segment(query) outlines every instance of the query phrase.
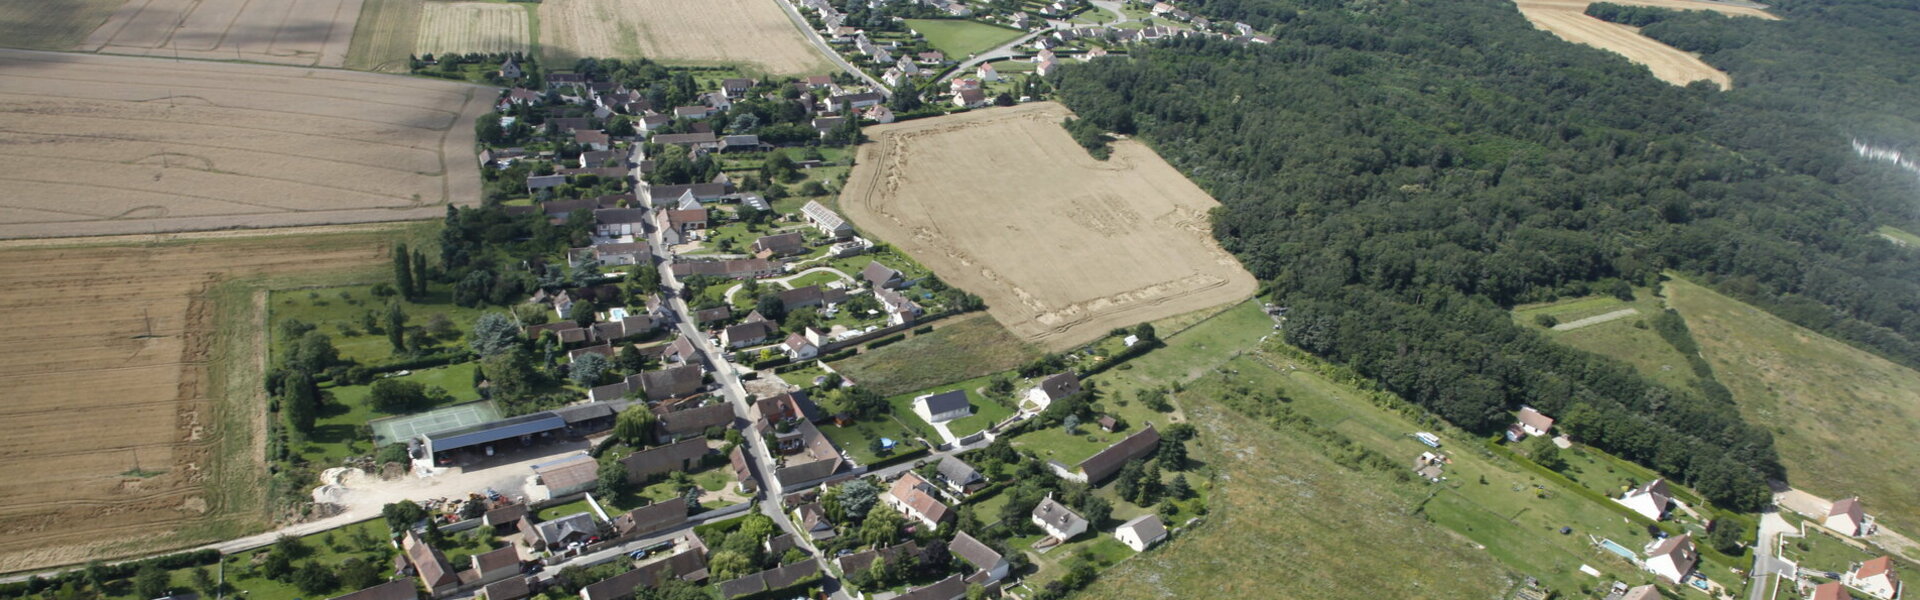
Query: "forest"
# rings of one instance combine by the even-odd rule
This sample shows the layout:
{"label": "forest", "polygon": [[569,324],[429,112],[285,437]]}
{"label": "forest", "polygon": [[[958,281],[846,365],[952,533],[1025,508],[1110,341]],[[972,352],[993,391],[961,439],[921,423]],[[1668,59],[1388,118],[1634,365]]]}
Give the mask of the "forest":
{"label": "forest", "polygon": [[[1748,511],[1768,501],[1765,479],[1784,477],[1769,432],[1742,420],[1722,389],[1668,389],[1609,359],[1559,346],[1514,324],[1506,310],[1517,304],[1655,282],[1669,269],[1701,279],[1726,293],[1904,364],[1920,366],[1920,255],[1874,237],[1876,224],[1914,224],[1920,189],[1910,174],[1854,156],[1848,140],[1872,130],[1885,147],[1912,148],[1920,132],[1909,119],[1919,13],[1869,2],[1789,6],[1782,22],[1692,14],[1649,21],[1649,34],[1716,40],[1705,59],[1733,74],[1736,90],[1669,86],[1615,54],[1561,41],[1531,27],[1508,1],[1208,0],[1196,12],[1261,26],[1279,39],[1267,47],[1188,38],[1064,68],[1056,82],[1062,98],[1084,121],[1149,144],[1223,203],[1214,216],[1215,235],[1291,310],[1285,336],[1292,344],[1354,367],[1389,389],[1476,433],[1492,434],[1511,421],[1506,412],[1526,403],[1556,416],[1573,435],[1694,486],[1722,506]],[[1758,55],[1790,41],[1798,48],[1785,61]],[[1837,65],[1879,43],[1888,55]],[[1876,33],[1840,42],[1864,26]]]}

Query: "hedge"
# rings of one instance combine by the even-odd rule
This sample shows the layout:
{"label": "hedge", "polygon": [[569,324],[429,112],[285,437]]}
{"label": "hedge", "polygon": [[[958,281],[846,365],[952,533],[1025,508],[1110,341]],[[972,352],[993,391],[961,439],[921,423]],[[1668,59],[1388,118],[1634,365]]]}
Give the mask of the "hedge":
{"label": "hedge", "polygon": [[876,349],[901,341],[905,338],[905,334],[896,334],[868,343],[865,347],[870,350]]}
{"label": "hedge", "polygon": [[922,447],[913,451],[900,453],[894,455],[867,465],[869,471],[893,465],[923,457],[931,453],[930,449]]}
{"label": "hedge", "polygon": [[[218,550],[204,549],[196,551],[172,554],[134,561],[102,565],[100,569],[104,580],[117,580],[132,577],[139,568],[151,565],[169,571],[217,564],[223,556]],[[48,577],[35,576],[23,581],[0,584],[0,595],[13,596],[35,593],[56,587],[68,582],[82,582],[86,578],[85,569],[74,569]]]}

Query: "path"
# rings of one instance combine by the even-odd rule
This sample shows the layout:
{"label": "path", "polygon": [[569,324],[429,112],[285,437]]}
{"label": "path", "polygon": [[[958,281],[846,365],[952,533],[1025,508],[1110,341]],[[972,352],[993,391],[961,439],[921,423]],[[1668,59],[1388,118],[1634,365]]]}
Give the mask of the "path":
{"label": "path", "polygon": [[[788,289],[793,289],[789,281],[814,273],[823,272],[835,274],[851,287],[856,283],[854,278],[834,267],[814,267],[787,276],[758,280],[762,283],[776,283]],[[735,284],[726,290],[723,296],[723,302],[732,306],[734,294],[742,288],[744,284]]]}
{"label": "path", "polygon": [[1555,325],[1551,329],[1555,331],[1568,331],[1624,318],[1639,314],[1638,310],[1634,308],[1629,308]]}
{"label": "path", "polygon": [[823,53],[839,68],[863,80],[876,91],[890,98],[892,94],[891,89],[845,60],[841,55],[830,46],[818,31],[814,30],[812,26],[798,10],[791,0],[781,0],[776,2],[783,10],[796,27],[802,30],[815,49]]}

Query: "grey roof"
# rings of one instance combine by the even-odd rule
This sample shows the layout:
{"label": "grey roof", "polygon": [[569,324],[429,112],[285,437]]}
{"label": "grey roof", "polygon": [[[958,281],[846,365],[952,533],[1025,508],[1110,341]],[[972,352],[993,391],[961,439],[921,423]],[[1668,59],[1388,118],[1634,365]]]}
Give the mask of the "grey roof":
{"label": "grey roof", "polygon": [[566,426],[566,421],[554,413],[545,411],[452,430],[425,434],[433,451],[439,452],[493,442],[517,437],[562,429]]}
{"label": "grey roof", "polygon": [[903,594],[896,596],[894,600],[953,600],[964,597],[967,590],[967,586],[960,576],[956,574],[924,587],[913,589]]}
{"label": "grey roof", "polygon": [[965,409],[970,410],[970,404],[967,399],[964,390],[954,390],[923,397],[929,415],[938,415],[946,412]]}
{"label": "grey roof", "polygon": [[948,545],[948,551],[952,556],[960,558],[979,570],[991,570],[1003,560],[1002,555],[963,531],[959,531]]}
{"label": "grey roof", "polygon": [[900,272],[876,261],[870,261],[868,265],[861,270],[860,277],[877,287],[882,287],[898,280],[902,277]]}
{"label": "grey roof", "polygon": [[1121,525],[1120,529],[1132,528],[1144,543],[1151,543],[1155,540],[1166,535],[1166,529],[1157,514],[1149,513],[1135,518]]}
{"label": "grey roof", "polygon": [[541,540],[549,544],[555,544],[574,534],[590,536],[598,534],[598,527],[593,520],[592,514],[583,512],[540,523],[535,526]]}
{"label": "grey roof", "polygon": [[1071,372],[1064,372],[1047,377],[1042,380],[1038,387],[1051,400],[1058,400],[1081,391],[1081,386],[1077,377]]}
{"label": "grey roof", "polygon": [[398,579],[332,598],[331,600],[417,600],[418,592],[414,580],[407,578]]}
{"label": "grey roof", "polygon": [[526,577],[518,576],[513,576],[501,581],[485,586],[484,591],[487,600],[517,600],[528,597],[531,591]]}
{"label": "grey roof", "polygon": [[570,425],[595,419],[614,416],[614,411],[610,403],[604,402],[593,402],[591,403],[568,406],[554,409],[551,412],[557,415]]}
{"label": "grey roof", "polygon": [[1086,520],[1049,496],[1041,501],[1035,508],[1032,515],[1037,518],[1052,525],[1056,529],[1063,531],[1085,526]]}
{"label": "grey roof", "polygon": [[949,455],[942,458],[937,467],[939,475],[953,485],[964,486],[982,479],[981,474],[969,464],[954,456]]}
{"label": "grey roof", "polygon": [[802,212],[806,217],[829,229],[837,230],[848,227],[846,222],[835,212],[815,200],[811,200],[806,204],[802,206]]}

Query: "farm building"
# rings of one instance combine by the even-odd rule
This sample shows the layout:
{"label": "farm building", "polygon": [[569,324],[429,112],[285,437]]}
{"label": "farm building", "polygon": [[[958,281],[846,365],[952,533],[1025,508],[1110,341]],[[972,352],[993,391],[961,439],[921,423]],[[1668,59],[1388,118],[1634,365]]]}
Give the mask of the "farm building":
{"label": "farm building", "polygon": [[843,218],[817,201],[810,201],[802,207],[802,213],[809,223],[818,229],[822,234],[835,239],[851,234],[853,229]]}
{"label": "farm building", "polygon": [[1097,484],[1118,472],[1125,463],[1136,458],[1144,457],[1157,448],[1161,439],[1153,425],[1150,423],[1139,432],[1119,441],[1081,462],[1078,467],[1078,473],[1067,472],[1057,463],[1052,464],[1056,473],[1069,479],[1085,481],[1092,484]]}
{"label": "farm building", "polygon": [[558,432],[564,432],[567,426],[566,420],[553,413],[544,411],[442,432],[424,434],[419,438],[423,451],[422,456],[431,458],[435,464],[450,464],[456,457],[473,454],[492,456],[498,446],[504,443],[511,448],[532,446],[538,440],[549,439]]}
{"label": "farm building", "polygon": [[579,454],[559,460],[535,465],[532,467],[541,484],[547,487],[552,497],[558,497],[591,490],[596,486],[597,464],[593,457],[583,454]]}

